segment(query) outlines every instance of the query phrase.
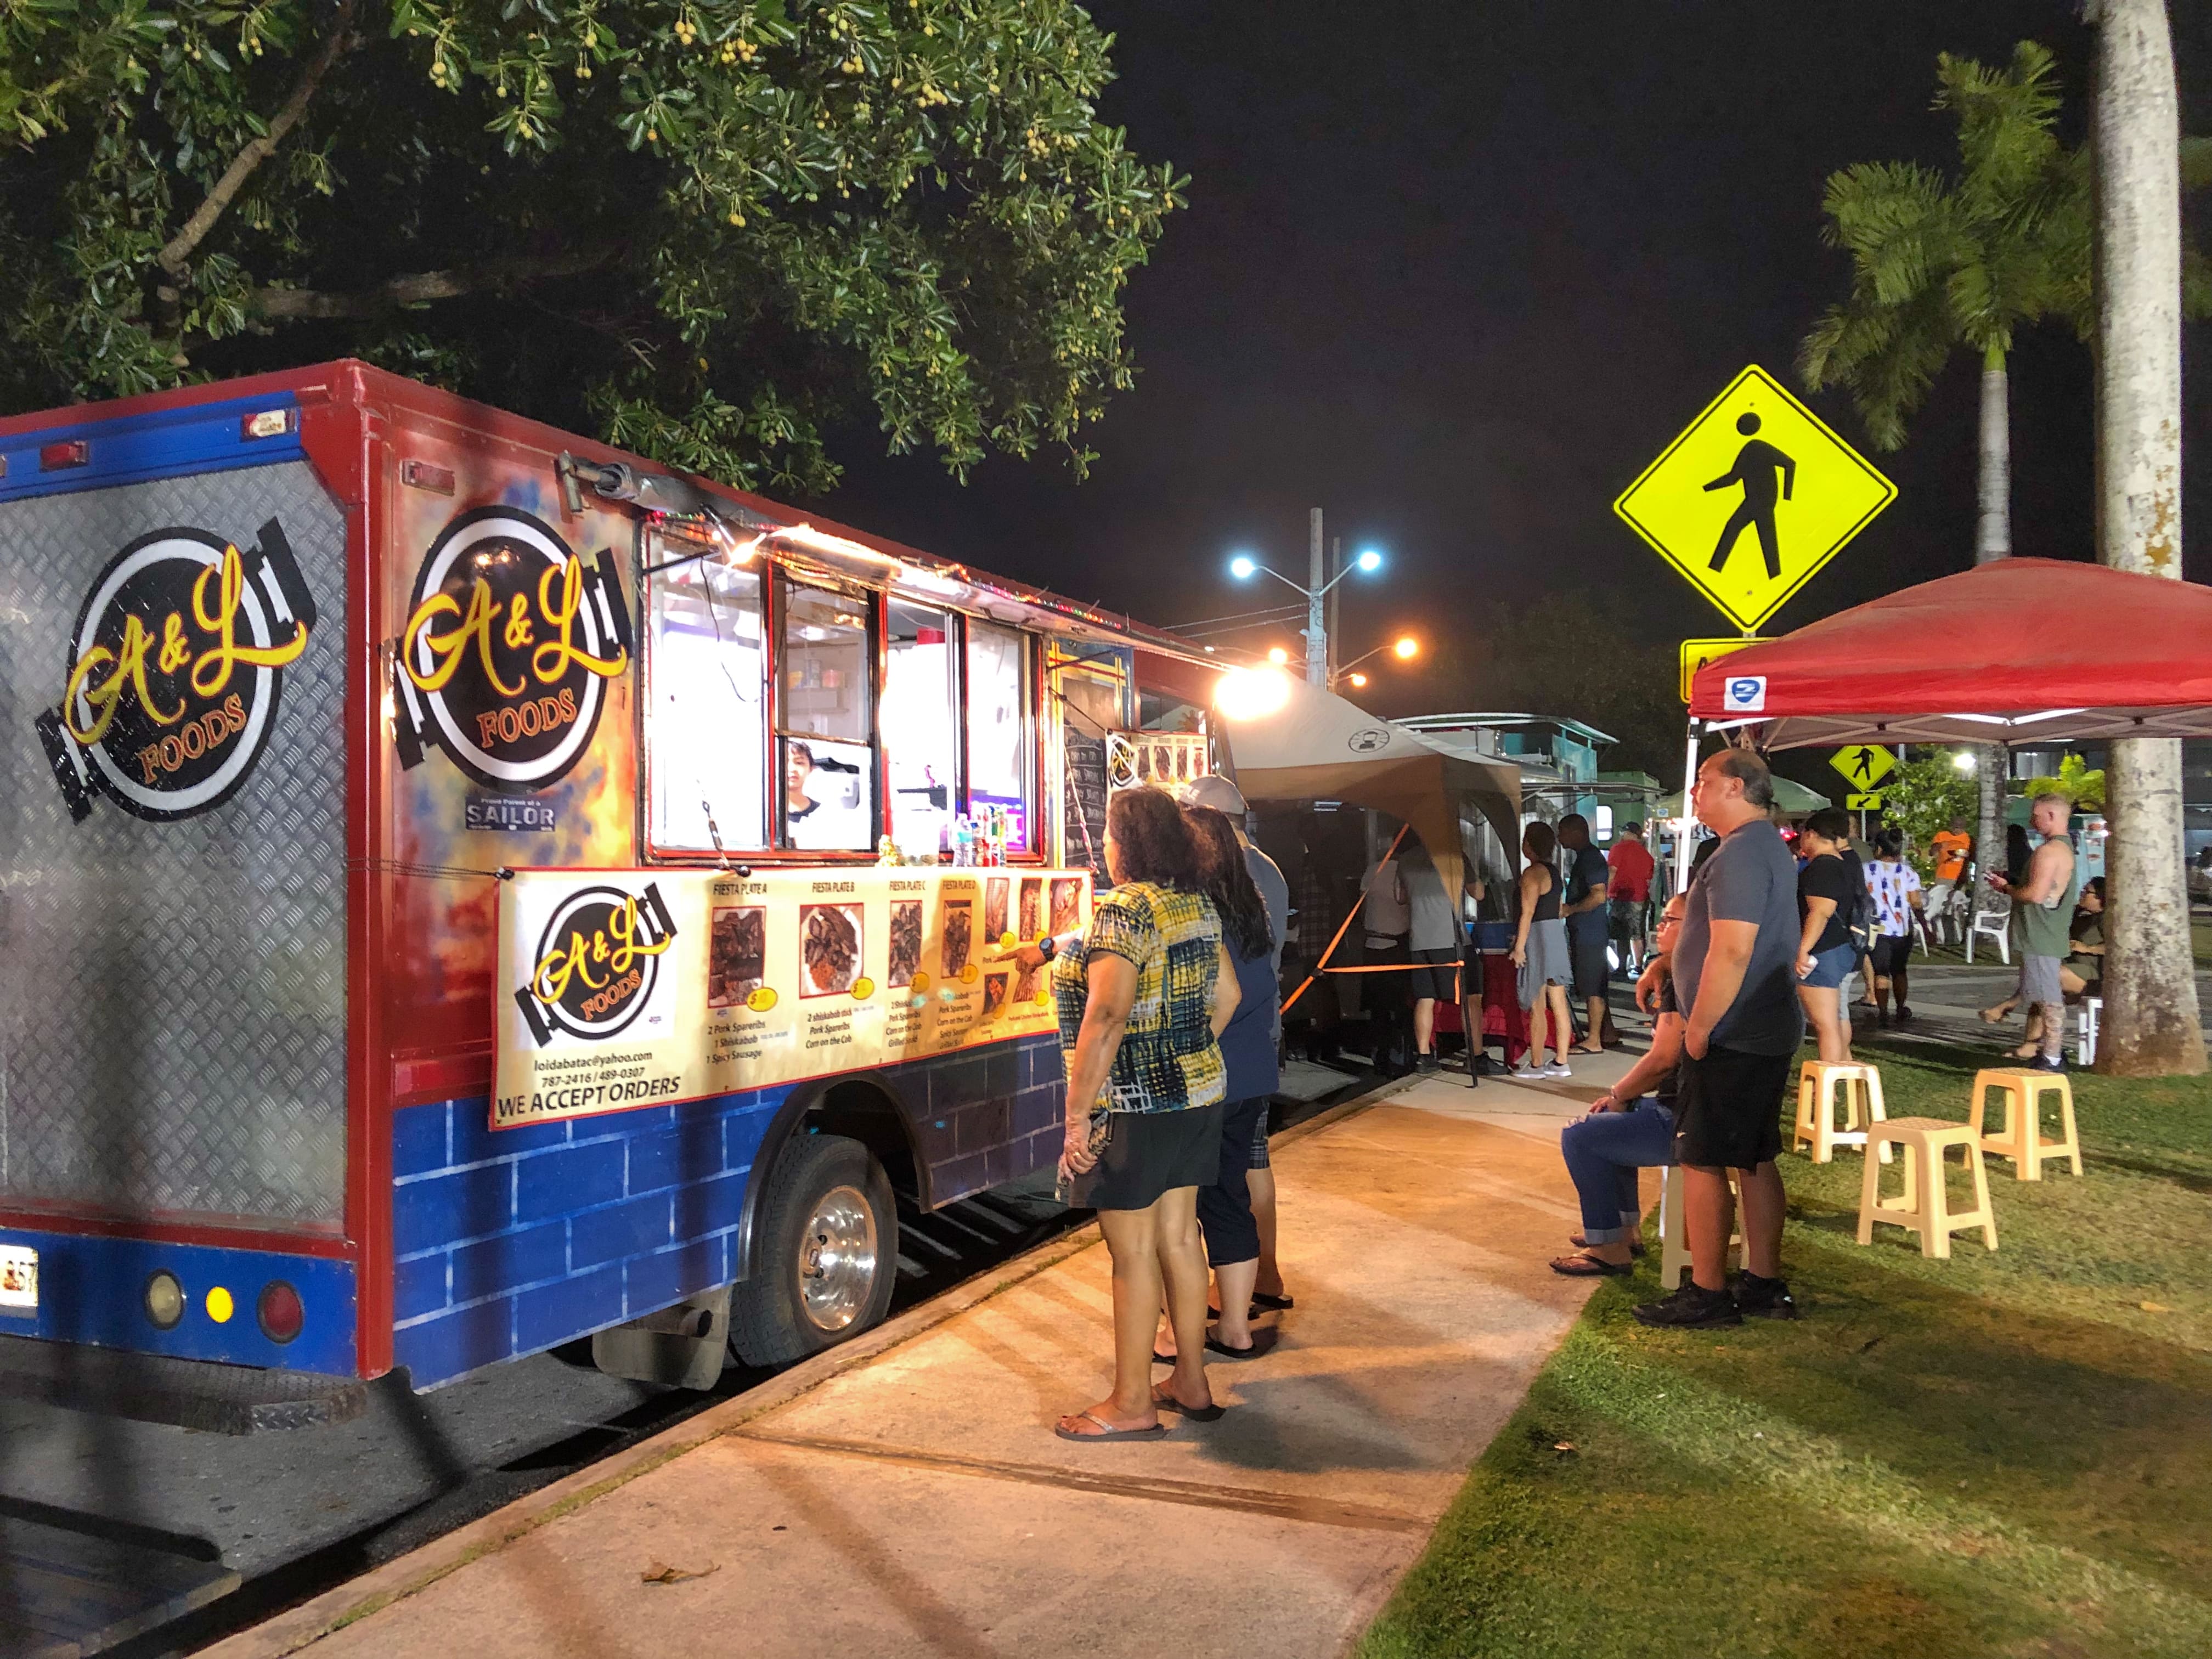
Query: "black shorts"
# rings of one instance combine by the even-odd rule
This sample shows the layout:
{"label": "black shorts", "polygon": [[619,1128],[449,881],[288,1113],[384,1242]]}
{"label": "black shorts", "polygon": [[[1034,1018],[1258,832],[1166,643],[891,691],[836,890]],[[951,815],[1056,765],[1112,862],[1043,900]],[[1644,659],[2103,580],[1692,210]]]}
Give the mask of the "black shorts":
{"label": "black shorts", "polygon": [[1607,951],[1608,940],[1604,933],[1590,928],[1578,933],[1571,928],[1569,934],[1569,951],[1573,992],[1584,999],[1607,994],[1611,971]]}
{"label": "black shorts", "polygon": [[1413,951],[1409,954],[1414,965],[1407,975],[1410,996],[1414,1001],[1429,999],[1449,1002],[1457,1000],[1457,977],[1458,951],[1449,949]]}
{"label": "black shorts", "polygon": [[1795,1052],[1778,1054],[1753,1054],[1714,1045],[1702,1060],[1684,1055],[1680,1066],[1676,1115],[1676,1157],[1681,1164],[1750,1170],[1778,1158],[1783,1146],[1779,1122],[1783,1102],[1797,1061]]}
{"label": "black shorts", "polygon": [[1903,968],[1909,968],[1913,940],[1910,935],[1892,936],[1884,934],[1875,939],[1871,954],[1874,973],[1887,976]]}

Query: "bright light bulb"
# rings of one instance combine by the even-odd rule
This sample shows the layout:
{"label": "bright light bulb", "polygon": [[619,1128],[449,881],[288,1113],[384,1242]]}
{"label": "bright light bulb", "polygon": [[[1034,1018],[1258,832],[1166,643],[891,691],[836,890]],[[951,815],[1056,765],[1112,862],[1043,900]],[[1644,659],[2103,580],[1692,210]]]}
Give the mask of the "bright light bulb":
{"label": "bright light bulb", "polygon": [[1231,669],[1222,673],[1214,694],[1215,708],[1227,719],[1240,720],[1258,719],[1276,713],[1286,705],[1291,694],[1289,677],[1272,669]]}
{"label": "bright light bulb", "polygon": [[1412,660],[1419,652],[1419,642],[1414,638],[1409,635],[1401,637],[1394,643],[1393,653],[1401,660]]}
{"label": "bright light bulb", "polygon": [[1289,660],[1289,653],[1285,647],[1279,646],[1269,648],[1267,654],[1268,662],[1278,666],[1286,665]]}
{"label": "bright light bulb", "polygon": [[1370,574],[1380,568],[1382,562],[1382,556],[1376,550],[1370,549],[1360,551],[1355,562],[1356,568],[1362,572]]}
{"label": "bright light bulb", "polygon": [[1369,683],[1367,674],[1355,672],[1349,676],[1349,683],[1356,689],[1364,688]]}
{"label": "bright light bulb", "polygon": [[1248,556],[1239,555],[1231,559],[1229,568],[1231,575],[1239,580],[1249,579],[1255,574],[1258,568],[1255,561]]}
{"label": "bright light bulb", "polygon": [[1963,773],[1972,773],[1976,769],[1977,763],[1975,756],[1969,750],[1962,750],[1954,755],[1952,763],[1955,769]]}

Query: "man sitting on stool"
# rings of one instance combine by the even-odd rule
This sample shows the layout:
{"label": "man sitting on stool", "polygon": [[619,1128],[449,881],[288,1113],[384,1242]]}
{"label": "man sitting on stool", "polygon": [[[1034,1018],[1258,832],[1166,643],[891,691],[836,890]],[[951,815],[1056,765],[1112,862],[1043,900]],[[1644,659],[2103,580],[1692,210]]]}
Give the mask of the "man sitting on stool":
{"label": "man sitting on stool", "polygon": [[[1580,1253],[1552,1260],[1552,1270],[1565,1276],[1608,1276],[1630,1272],[1642,1221],[1638,1170],[1673,1164],[1677,1066],[1682,1052],[1685,1022],[1676,1006],[1671,979],[1661,990],[1651,1047],[1629,1073],[1599,1098],[1589,1114],[1562,1132],[1562,1152],[1580,1199],[1583,1231],[1572,1241]],[[1665,961],[1679,931],[1685,900],[1679,896],[1668,902],[1659,925],[1654,961]]]}

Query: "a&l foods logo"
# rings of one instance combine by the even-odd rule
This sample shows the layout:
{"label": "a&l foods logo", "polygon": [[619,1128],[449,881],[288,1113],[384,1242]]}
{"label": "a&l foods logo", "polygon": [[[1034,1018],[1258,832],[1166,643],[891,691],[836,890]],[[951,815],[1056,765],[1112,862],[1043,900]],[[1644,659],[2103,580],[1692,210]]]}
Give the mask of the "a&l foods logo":
{"label": "a&l foods logo", "polygon": [[659,961],[677,933],[655,884],[647,885],[641,896],[609,885],[577,889],[562,900],[540,934],[530,982],[514,991],[514,1000],[539,1047],[548,1044],[556,1030],[580,1038],[599,1040],[614,1036],[627,1028],[648,1003],[659,975]]}
{"label": "a&l foods logo", "polygon": [[161,822],[204,812],[226,799],[252,771],[273,729],[283,670],[306,650],[316,608],[277,520],[262,525],[258,545],[245,553],[221,537],[193,528],[164,528],[134,541],[112,559],[92,585],[71,633],[62,705],[38,715],[35,724],[72,818],[82,821],[98,789],[138,817]]}
{"label": "a&l foods logo", "polygon": [[473,510],[454,520],[434,544],[418,573],[394,678],[403,705],[396,732],[403,768],[419,764],[426,744],[441,746],[465,775],[484,787],[514,793],[541,788],[562,777],[589,747],[605,696],[604,682],[628,670],[631,630],[609,554],[602,554],[589,570],[549,526],[519,509],[501,507]]}

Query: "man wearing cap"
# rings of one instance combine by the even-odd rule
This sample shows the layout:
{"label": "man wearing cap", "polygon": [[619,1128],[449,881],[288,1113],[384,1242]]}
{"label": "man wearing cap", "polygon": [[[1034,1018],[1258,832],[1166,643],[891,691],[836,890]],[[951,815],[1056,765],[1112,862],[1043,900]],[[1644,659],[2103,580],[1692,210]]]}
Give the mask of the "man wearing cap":
{"label": "man wearing cap", "polygon": [[1278,865],[1249,839],[1244,825],[1249,809],[1237,786],[1224,776],[1210,775],[1192,781],[1180,791],[1182,805],[1212,808],[1224,813],[1231,821],[1244,854],[1249,872],[1267,908],[1273,945],[1273,966],[1279,972],[1280,957],[1286,936],[1289,909],[1289,893],[1286,878]]}

